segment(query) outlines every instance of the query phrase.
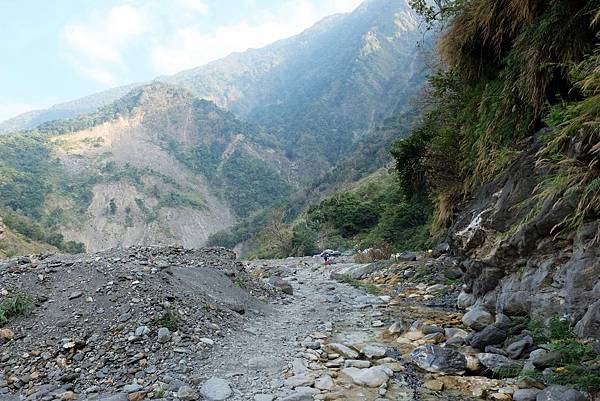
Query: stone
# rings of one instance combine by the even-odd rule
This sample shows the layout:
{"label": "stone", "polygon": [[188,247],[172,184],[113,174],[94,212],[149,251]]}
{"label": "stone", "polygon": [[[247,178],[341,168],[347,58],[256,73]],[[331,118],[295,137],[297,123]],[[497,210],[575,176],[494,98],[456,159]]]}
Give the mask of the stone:
{"label": "stone", "polygon": [[140,391],[142,388],[139,384],[135,383],[133,384],[125,385],[123,388],[123,392],[128,393],[132,393]]}
{"label": "stone", "polygon": [[438,293],[445,290],[445,285],[441,284],[437,284],[427,287],[425,291],[428,293]]}
{"label": "stone", "polygon": [[467,293],[463,291],[459,295],[457,299],[457,307],[461,309],[466,309],[470,307],[475,304],[476,300],[473,294]]}
{"label": "stone", "polygon": [[518,389],[514,392],[513,396],[513,400],[516,401],[536,401],[537,396],[540,391],[542,390],[535,388],[528,388],[526,389]]}
{"label": "stone", "polygon": [[213,340],[209,338],[204,337],[199,339],[200,343],[211,346],[214,345],[214,341]]}
{"label": "stone", "polygon": [[434,325],[432,325],[425,324],[420,327],[420,330],[426,335],[440,333],[444,333],[444,329]]}
{"label": "stone", "polygon": [[171,334],[168,328],[164,327],[161,327],[158,331],[158,337],[157,335],[158,342],[163,343],[163,344],[167,342],[171,339]]}
{"label": "stone", "polygon": [[444,341],[446,336],[442,333],[438,332],[430,334],[424,336],[421,340],[422,343],[433,344],[438,344]]}
{"label": "stone", "polygon": [[519,389],[526,389],[530,388],[543,389],[546,387],[544,383],[540,380],[529,377],[522,377],[518,379],[516,384]]}
{"label": "stone", "polygon": [[522,339],[518,341],[511,343],[506,349],[507,354],[510,358],[515,359],[519,358],[526,349],[533,345],[534,342],[531,336],[527,335]]}
{"label": "stone", "polygon": [[425,388],[426,388],[433,391],[442,391],[444,388],[444,383],[438,380],[425,380],[423,384]]}
{"label": "stone", "polygon": [[81,297],[83,294],[83,292],[81,291],[73,291],[75,292],[71,292],[68,298],[71,300]]}
{"label": "stone", "polygon": [[481,308],[473,308],[463,315],[462,321],[466,326],[476,331],[483,330],[487,326],[494,322],[493,316],[485,310]]}
{"label": "stone", "polygon": [[177,392],[177,398],[182,401],[194,401],[199,399],[199,395],[198,394],[194,389],[188,386],[181,386]]}
{"label": "stone", "polygon": [[464,374],[466,369],[467,363],[465,356],[459,352],[449,348],[445,348],[435,345],[426,345],[417,348],[411,353],[411,357],[417,366],[424,370],[435,373],[452,374]]}
{"label": "stone", "polygon": [[537,394],[536,401],[587,401],[588,399],[586,395],[581,392],[562,385],[554,385],[548,387]]}
{"label": "stone", "polygon": [[381,358],[385,356],[386,350],[385,348],[379,346],[373,345],[366,345],[361,349],[361,353],[367,357],[368,359],[372,359]]}
{"label": "stone", "polygon": [[406,251],[401,253],[394,255],[394,258],[398,261],[408,261],[408,262],[417,260],[417,254],[414,252]]}
{"label": "stone", "polygon": [[464,339],[468,334],[469,333],[464,330],[459,328],[444,328],[444,333],[447,338],[450,338],[459,337]]}
{"label": "stone", "polygon": [[0,329],[0,340],[7,341],[14,339],[14,332],[11,330],[7,328],[3,328],[5,329]]}
{"label": "stone", "polygon": [[329,344],[329,346],[333,351],[347,358],[352,359],[356,359],[359,357],[359,353],[356,351],[342,344],[338,343],[333,343]]}
{"label": "stone", "polygon": [[510,376],[514,375],[513,377],[518,375],[522,368],[522,363],[513,360],[501,355],[489,353],[481,353],[477,354],[477,358],[481,364],[488,369],[494,372],[502,371],[505,375]]}
{"label": "stone", "polygon": [[285,385],[290,388],[302,387],[306,386],[310,386],[314,383],[314,379],[309,376],[305,375],[295,375],[285,380]]}
{"label": "stone", "polygon": [[334,382],[331,376],[327,375],[324,375],[315,380],[314,387],[320,390],[324,390],[328,391],[332,390],[334,386]]}
{"label": "stone", "polygon": [[507,337],[507,332],[501,329],[494,324],[486,326],[482,331],[473,334],[469,342],[471,346],[479,349],[484,350],[486,346],[491,345],[501,344]]}
{"label": "stone", "polygon": [[138,391],[140,392],[129,393],[127,397],[128,399],[128,401],[139,401],[143,400],[146,396],[146,393],[142,391]]}
{"label": "stone", "polygon": [[372,388],[378,387],[388,382],[389,378],[394,374],[390,369],[380,366],[377,366],[365,369],[351,368],[353,367],[341,369],[343,373],[350,377],[355,384]]}
{"label": "stone", "polygon": [[233,393],[229,382],[223,379],[214,377],[206,381],[202,386],[200,390],[200,394],[207,400],[212,401],[222,401],[228,399]]}
{"label": "stone", "polygon": [[393,334],[400,334],[406,331],[407,331],[410,326],[410,325],[405,322],[400,320],[393,323],[388,329],[388,333]]}
{"label": "stone", "polygon": [[541,369],[556,366],[560,363],[562,358],[560,353],[557,351],[547,351],[545,352],[540,352],[532,355],[531,362],[536,368]]}
{"label": "stone", "polygon": [[279,278],[274,280],[273,285],[276,288],[285,294],[292,295],[293,295],[293,288],[291,284],[287,281]]}
{"label": "stone", "polygon": [[136,337],[140,337],[144,335],[146,335],[150,333],[150,329],[146,326],[139,326],[135,331],[135,335]]}
{"label": "stone", "polygon": [[367,368],[371,367],[371,363],[370,361],[360,360],[348,360],[344,361],[344,367],[366,368]]}

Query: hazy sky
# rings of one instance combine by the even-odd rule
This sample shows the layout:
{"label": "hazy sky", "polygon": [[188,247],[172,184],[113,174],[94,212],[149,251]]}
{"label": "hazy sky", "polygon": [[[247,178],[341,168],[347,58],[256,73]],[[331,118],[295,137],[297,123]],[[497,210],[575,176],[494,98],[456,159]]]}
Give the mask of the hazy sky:
{"label": "hazy sky", "polygon": [[0,0],[0,121],[31,109],[46,107],[59,102],[73,99],[117,85],[147,80],[159,75],[172,73],[204,64],[233,52],[263,46],[276,40],[297,34],[325,16],[354,9],[362,0]]}

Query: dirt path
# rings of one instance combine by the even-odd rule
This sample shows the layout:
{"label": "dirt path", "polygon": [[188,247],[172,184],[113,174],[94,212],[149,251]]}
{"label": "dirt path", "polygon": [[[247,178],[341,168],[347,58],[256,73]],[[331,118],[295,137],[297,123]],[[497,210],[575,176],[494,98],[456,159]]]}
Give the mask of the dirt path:
{"label": "dirt path", "polygon": [[[292,284],[295,294],[284,302],[275,306],[275,312],[249,322],[244,327],[243,331],[232,333],[216,343],[202,370],[203,381],[214,376],[230,382],[233,393],[232,400],[302,400],[325,399],[364,400],[423,400],[415,391],[421,384],[403,364],[401,355],[382,339],[381,335],[397,311],[392,311],[387,303],[388,299],[366,294],[364,290],[329,279],[329,272],[317,264],[295,268],[294,260],[288,260],[284,278]],[[361,367],[378,365],[390,376],[380,385],[356,385],[348,375],[342,372],[344,367],[354,365]],[[335,361],[337,352],[330,347],[336,343],[352,344],[360,347],[366,344],[383,350],[387,353],[371,360],[365,356],[341,355],[345,361]],[[453,398],[435,396],[436,400]],[[356,359],[364,359],[359,362],[352,362]]]}

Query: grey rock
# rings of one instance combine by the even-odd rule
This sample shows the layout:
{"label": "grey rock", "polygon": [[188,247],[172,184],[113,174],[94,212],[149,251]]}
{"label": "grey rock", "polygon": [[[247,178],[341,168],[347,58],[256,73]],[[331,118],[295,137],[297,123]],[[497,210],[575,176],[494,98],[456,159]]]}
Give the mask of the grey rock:
{"label": "grey rock", "polygon": [[491,345],[501,344],[507,337],[507,332],[499,328],[494,324],[486,327],[481,331],[473,334],[469,342],[471,346],[484,350],[486,346]]}
{"label": "grey rock", "polygon": [[548,387],[537,394],[536,401],[587,401],[588,399],[586,395],[579,391],[570,388],[565,386],[555,385]]}
{"label": "grey rock", "polygon": [[488,369],[494,372],[502,371],[505,374],[515,373],[514,374],[515,377],[522,369],[522,364],[517,361],[512,360],[504,356],[496,354],[488,353],[481,353],[477,354],[477,358],[481,364]]}
{"label": "grey rock", "polygon": [[351,367],[342,369],[342,372],[351,378],[354,384],[374,388],[378,387],[388,382],[389,378],[394,374],[390,369],[383,366],[376,366],[371,368],[363,369],[355,368]]}
{"label": "grey rock", "polygon": [[396,259],[402,261],[416,261],[417,259],[417,254],[414,252],[406,251],[397,255]]}
{"label": "grey rock", "polygon": [[427,345],[416,348],[411,354],[413,360],[420,368],[433,373],[458,374],[464,374],[467,366],[467,362],[465,356],[459,352],[450,348],[444,348],[434,345]]}
{"label": "grey rock", "polygon": [[342,344],[338,343],[333,343],[329,344],[329,346],[333,351],[347,358],[352,359],[356,359],[359,357],[359,353],[356,351]]}
{"label": "grey rock", "polygon": [[123,387],[123,391],[126,393],[131,393],[140,391],[142,388],[143,387],[138,384],[129,384],[131,385],[126,385]]}
{"label": "grey rock", "polygon": [[518,341],[511,343],[506,349],[507,354],[510,358],[515,359],[519,358],[524,351],[529,347],[533,345],[533,338],[530,336],[525,336],[524,338]]}
{"label": "grey rock", "polygon": [[165,327],[161,327],[158,331],[158,335],[157,336],[158,342],[162,343],[166,343],[167,342],[171,339],[171,335],[169,329]]}
{"label": "grey rock", "polygon": [[470,307],[475,304],[476,300],[475,296],[472,294],[462,291],[459,295],[457,299],[457,307],[461,309],[465,309]]}
{"label": "grey rock", "polygon": [[474,330],[478,331],[482,330],[494,322],[493,316],[487,311],[481,308],[473,308],[464,314],[462,321],[466,326]]}
{"label": "grey rock", "polygon": [[140,337],[149,333],[150,333],[150,329],[146,326],[139,326],[135,331],[135,336]]}
{"label": "grey rock", "polygon": [[272,282],[271,284],[276,288],[282,292],[289,295],[293,295],[293,288],[291,284],[287,281],[280,278],[275,278]]}
{"label": "grey rock", "polygon": [[421,326],[421,329],[422,333],[426,335],[431,334],[440,333],[444,333],[444,329],[434,325],[429,325],[425,324]]}
{"label": "grey rock", "polygon": [[540,389],[532,388],[528,388],[526,389],[518,389],[514,392],[513,397],[513,401],[536,401],[536,398],[538,394],[541,390]]}
{"label": "grey rock", "polygon": [[211,378],[203,384],[200,390],[200,394],[206,399],[210,401],[221,401],[225,400],[230,397],[233,393],[229,382],[223,379],[219,378]]}
{"label": "grey rock", "polygon": [[556,351],[548,351],[542,352],[537,353],[530,358],[531,363],[537,368],[540,369],[556,366],[560,363],[561,359],[561,354]]}
{"label": "grey rock", "polygon": [[199,399],[199,396],[197,392],[192,388],[188,386],[181,386],[177,392],[177,396],[179,400],[184,401],[194,401]]}
{"label": "grey rock", "polygon": [[484,350],[485,353],[490,353],[500,355],[507,357],[508,357],[508,353],[504,350],[503,349],[492,346],[486,346]]}
{"label": "grey rock", "polygon": [[370,359],[379,358],[381,358],[385,356],[386,350],[385,348],[379,346],[368,344],[361,349],[361,353]]}

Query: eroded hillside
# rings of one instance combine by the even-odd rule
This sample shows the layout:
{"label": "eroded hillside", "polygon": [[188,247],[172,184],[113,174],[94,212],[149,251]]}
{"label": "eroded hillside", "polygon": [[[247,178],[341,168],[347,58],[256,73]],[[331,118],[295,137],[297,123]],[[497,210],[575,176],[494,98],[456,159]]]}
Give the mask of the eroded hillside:
{"label": "eroded hillside", "polygon": [[[226,228],[251,211],[277,203],[290,191],[294,168],[282,155],[274,138],[255,126],[240,122],[231,114],[206,101],[197,99],[187,91],[162,84],[152,84],[132,91],[124,97],[94,113],[71,119],[47,123],[39,127],[35,144],[38,153],[25,155],[40,165],[40,171],[33,173],[30,182],[20,184],[18,176],[4,185],[3,189],[22,187],[31,192],[31,186],[44,182],[44,188],[36,192],[37,203],[26,211],[21,204],[4,206],[33,219],[43,216],[43,223],[62,233],[66,240],[82,243],[90,251],[135,244],[183,244],[189,247],[201,246],[211,233]],[[12,138],[17,144],[30,139],[26,136]],[[15,164],[13,168],[27,170],[28,166]],[[17,203],[23,200],[18,194],[13,194]]]}

